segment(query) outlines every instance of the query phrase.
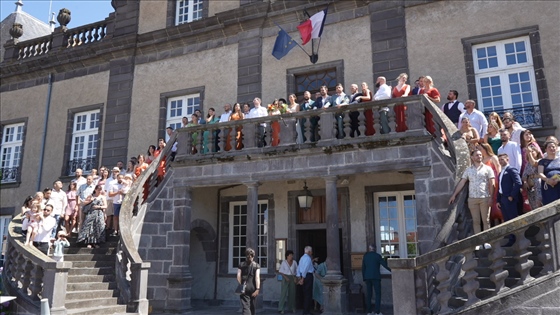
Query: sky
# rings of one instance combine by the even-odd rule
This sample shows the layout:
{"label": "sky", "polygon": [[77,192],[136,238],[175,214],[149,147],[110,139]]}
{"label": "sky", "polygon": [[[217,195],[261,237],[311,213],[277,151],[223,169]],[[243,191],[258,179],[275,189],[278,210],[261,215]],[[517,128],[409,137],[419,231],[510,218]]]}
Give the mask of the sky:
{"label": "sky", "polygon": [[[71,10],[71,20],[67,28],[73,28],[105,19],[110,13],[114,11],[109,0],[74,0],[70,1],[46,0],[23,0],[23,11],[47,23],[50,18],[49,9],[52,1],[52,6],[50,12],[55,12],[55,22],[60,9],[65,8]],[[15,2],[18,0],[0,0],[0,21],[5,19],[8,15],[14,12],[16,7]],[[58,21],[56,26],[59,26]]]}

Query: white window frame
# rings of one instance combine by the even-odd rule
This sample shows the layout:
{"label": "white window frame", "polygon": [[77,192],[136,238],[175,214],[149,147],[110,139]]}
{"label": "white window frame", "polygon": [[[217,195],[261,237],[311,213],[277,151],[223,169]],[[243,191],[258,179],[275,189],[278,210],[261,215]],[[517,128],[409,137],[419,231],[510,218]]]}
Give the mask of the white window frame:
{"label": "white window frame", "polygon": [[[2,139],[0,153],[0,166],[1,170],[8,169],[18,168],[17,172],[12,174],[9,179],[2,180],[1,183],[10,183],[17,182],[19,178],[18,174],[21,170],[21,160],[23,145],[23,141],[25,130],[25,122],[10,124],[3,126]],[[3,173],[1,177],[5,177]]]}
{"label": "white window frame", "polygon": [[171,126],[175,130],[182,127],[182,117],[187,117],[188,120],[196,109],[200,109],[200,92],[192,94],[168,98],[167,102],[166,119],[166,127]]}
{"label": "white window frame", "polygon": [[202,19],[203,15],[204,0],[176,0],[176,14],[175,25],[178,25],[191,22]]}
{"label": "white window frame", "polygon": [[[391,232],[387,233],[384,226],[381,226],[381,220],[380,215],[381,207],[379,201],[380,197],[396,197],[397,218],[398,230],[396,235],[405,235],[405,237],[398,237],[398,242],[393,242],[398,245],[400,252],[394,253],[393,251],[390,256],[398,256],[401,258],[412,258],[418,256],[418,238],[417,216],[415,192],[411,190],[408,191],[402,191],[382,192],[374,193],[375,214],[376,244],[379,252],[383,257],[385,252],[393,250],[390,246],[391,242],[381,242],[394,237],[391,237]],[[416,244],[416,254],[409,254],[407,245],[408,243],[406,236],[406,219],[414,223],[416,235],[416,242],[412,242]],[[409,218],[405,217],[404,196],[414,196],[414,217]],[[387,271],[383,269],[382,271]]]}
{"label": "white window frame", "polygon": [[[259,242],[258,249],[254,248],[256,255],[256,261],[260,266],[260,274],[268,274],[267,262],[270,257],[268,254],[268,200],[259,200],[258,203],[259,210],[258,219],[258,238]],[[244,254],[246,248],[246,244],[240,241],[238,245],[233,245],[237,238],[246,238],[246,235],[235,235],[236,226],[234,224],[234,211],[235,207],[243,206],[247,206],[247,201],[229,202],[229,240],[228,271],[233,274],[237,273],[238,266],[237,263],[237,259],[244,260],[245,255]],[[234,247],[238,247],[241,254],[240,256],[234,258]],[[244,216],[247,217],[246,213]]]}
{"label": "white window frame", "polygon": [[[99,138],[100,110],[91,110],[89,111],[79,112],[74,114],[71,145],[69,161],[73,161],[77,159],[87,160],[89,158],[97,158]],[[91,168],[80,167],[83,171],[84,174],[89,174],[94,166],[93,164]],[[78,140],[83,143],[83,147],[77,148],[78,144],[79,146]],[[68,175],[73,175],[74,173],[70,170]]]}
{"label": "white window frame", "polygon": [[[516,108],[521,108],[524,106],[539,106],[539,102],[532,54],[530,40],[528,36],[522,36],[504,40],[489,42],[472,46],[472,52],[476,86],[480,111],[498,111]],[[512,92],[509,77],[510,74],[519,74],[528,71],[531,94],[531,101],[523,101],[519,104],[513,105],[512,94],[519,94]],[[494,78],[499,77],[501,91],[502,105],[495,106],[492,101],[492,107],[485,106],[484,101],[487,97],[483,97],[482,85],[481,80],[487,78]],[[507,65],[505,46],[507,44],[515,43],[524,41],[526,57],[526,62]],[[497,67],[482,69],[479,68],[477,49],[487,48],[495,45],[497,58]]]}

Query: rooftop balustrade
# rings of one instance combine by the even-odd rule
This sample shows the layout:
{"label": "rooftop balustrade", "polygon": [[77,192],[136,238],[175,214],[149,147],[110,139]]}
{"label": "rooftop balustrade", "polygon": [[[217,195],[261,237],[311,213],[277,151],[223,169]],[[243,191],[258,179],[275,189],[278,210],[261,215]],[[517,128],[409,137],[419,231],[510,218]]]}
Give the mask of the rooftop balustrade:
{"label": "rooftop balustrade", "polygon": [[52,33],[48,35],[32,39],[26,41],[8,40],[5,44],[5,50],[3,62],[20,61],[36,57],[60,53],[61,50],[67,50],[103,41],[111,35],[114,21],[114,17],[110,17],[104,20],[81,26],[72,29],[58,28]]}

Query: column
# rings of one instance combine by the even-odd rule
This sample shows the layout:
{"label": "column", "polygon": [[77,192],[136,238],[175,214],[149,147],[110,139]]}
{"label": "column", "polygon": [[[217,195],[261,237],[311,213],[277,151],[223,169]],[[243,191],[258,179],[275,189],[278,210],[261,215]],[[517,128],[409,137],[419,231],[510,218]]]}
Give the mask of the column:
{"label": "column", "polygon": [[166,310],[177,313],[187,313],[192,309],[191,304],[191,298],[192,276],[190,272],[189,260],[190,250],[190,231],[191,219],[192,191],[192,187],[176,187],[173,192],[174,196],[173,204],[174,208],[173,231],[168,233],[167,245],[173,248],[173,260],[167,280]]}
{"label": "column", "polygon": [[338,207],[337,176],[324,177],[325,182],[326,202],[326,220],[327,226],[326,230],[327,238],[327,274],[322,280],[323,286],[324,314],[331,315],[347,314],[347,300],[346,287],[347,281],[342,275],[340,263],[341,256],[340,249],[339,229],[338,220]]}
{"label": "column", "polygon": [[250,247],[254,249],[258,256],[258,191],[259,181],[250,181],[243,184],[247,186],[247,216],[246,239],[246,247]]}
{"label": "column", "polygon": [[340,254],[340,244],[338,218],[338,194],[336,185],[337,183],[337,176],[331,176],[327,177],[323,177],[326,183],[325,189],[326,195],[326,220],[327,228],[326,226],[327,254],[327,266],[328,270],[327,275],[332,277],[333,276],[341,277]]}

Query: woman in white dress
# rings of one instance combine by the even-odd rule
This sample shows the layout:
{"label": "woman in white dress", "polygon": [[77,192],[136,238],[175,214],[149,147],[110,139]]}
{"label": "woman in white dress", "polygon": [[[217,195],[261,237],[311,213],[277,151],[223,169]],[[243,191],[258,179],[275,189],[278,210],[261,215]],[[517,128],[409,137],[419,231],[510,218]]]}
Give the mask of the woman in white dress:
{"label": "woman in white dress", "polygon": [[[289,103],[288,105],[287,112],[290,113],[300,112],[300,107],[298,103],[296,103],[297,98],[295,94],[290,94],[288,98]],[[296,143],[300,144],[303,143],[303,137],[300,126],[299,125],[299,120],[297,120],[296,123],[296,132],[297,134]]]}

